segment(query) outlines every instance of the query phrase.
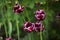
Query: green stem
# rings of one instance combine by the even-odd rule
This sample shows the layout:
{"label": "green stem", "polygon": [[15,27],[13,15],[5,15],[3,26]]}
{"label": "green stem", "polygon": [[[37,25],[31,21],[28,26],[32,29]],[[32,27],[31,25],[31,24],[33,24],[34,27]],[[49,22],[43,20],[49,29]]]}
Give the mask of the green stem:
{"label": "green stem", "polygon": [[40,33],[40,40],[43,40],[42,35],[42,30]]}
{"label": "green stem", "polygon": [[[10,27],[9,24],[9,18],[8,21],[8,27]],[[10,34],[9,32],[9,36],[10,38]],[[9,29],[8,28],[8,30],[9,30]]]}
{"label": "green stem", "polygon": [[7,17],[8,27],[8,31],[9,37],[11,37],[12,29],[12,23],[10,22],[10,18],[11,8],[8,8],[7,11]]}
{"label": "green stem", "polygon": [[31,40],[31,32],[30,34],[28,33],[29,40]]}
{"label": "green stem", "polygon": [[8,22],[9,32],[9,37],[11,37],[12,29],[12,25],[9,19],[8,18]]}
{"label": "green stem", "polygon": [[20,40],[19,30],[18,21],[19,20],[16,20],[16,24],[17,30],[18,40]]}
{"label": "green stem", "polygon": [[3,9],[3,5],[1,9],[2,19],[2,23],[3,21],[5,32],[7,38],[8,36],[7,29],[4,18]]}
{"label": "green stem", "polygon": [[7,28],[5,22],[4,25],[6,37],[8,37],[7,32]]}

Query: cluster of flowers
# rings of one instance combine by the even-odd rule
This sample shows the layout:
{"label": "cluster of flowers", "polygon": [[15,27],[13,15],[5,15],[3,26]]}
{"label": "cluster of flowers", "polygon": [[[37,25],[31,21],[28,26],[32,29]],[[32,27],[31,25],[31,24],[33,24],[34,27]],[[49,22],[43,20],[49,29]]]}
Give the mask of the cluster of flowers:
{"label": "cluster of flowers", "polygon": [[[37,11],[36,9],[35,16],[36,20],[37,18],[37,22],[36,23],[26,22],[24,24],[24,30],[29,31],[27,32],[32,32],[33,30],[37,32],[40,32],[41,29],[41,32],[44,28],[44,27],[41,22],[41,21],[45,19],[45,14],[44,10],[40,9],[38,9]],[[19,13],[23,11],[24,9],[25,8],[17,3],[15,3],[14,10],[15,13]],[[39,4],[39,3],[38,2],[38,4]]]}
{"label": "cluster of flowers", "polygon": [[20,13],[24,10],[24,6],[19,5],[19,3],[15,3],[14,8],[14,12],[16,13]]}
{"label": "cluster of flowers", "polygon": [[40,22],[45,19],[45,14],[44,10],[40,9],[38,10],[36,10],[35,15],[36,20],[37,18],[37,22],[36,23],[26,22],[24,24],[24,30],[30,32],[34,31],[39,32],[44,30],[44,27],[42,23]]}
{"label": "cluster of flowers", "polygon": [[[25,22],[24,25],[24,30],[28,32],[30,32],[34,31],[39,32],[44,30],[44,27],[42,23],[40,22],[45,19],[45,14],[44,10],[38,9],[40,10],[36,10],[35,15],[36,20],[37,18],[37,22],[35,23],[29,22]],[[14,6],[14,12],[16,13],[20,13],[24,10],[24,6],[18,5],[20,4],[16,2]],[[11,39],[13,38],[9,37],[4,40],[13,40]],[[41,3],[36,3],[36,5],[39,5]]]}

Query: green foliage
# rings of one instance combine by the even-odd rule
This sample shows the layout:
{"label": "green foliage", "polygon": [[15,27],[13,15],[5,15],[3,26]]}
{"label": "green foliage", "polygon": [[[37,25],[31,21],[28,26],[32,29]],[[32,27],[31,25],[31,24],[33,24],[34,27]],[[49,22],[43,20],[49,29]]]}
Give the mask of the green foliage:
{"label": "green foliage", "polygon": [[[45,30],[43,32],[43,40],[50,40],[48,39],[51,34],[51,36],[52,38],[56,35],[57,36],[58,36],[58,38],[58,40],[60,39],[60,36],[59,36],[58,35],[60,35],[59,32],[58,34],[59,30],[55,28],[56,29],[53,29],[54,23],[52,27],[52,23],[50,22],[55,22],[56,20],[54,18],[55,14],[55,10],[56,11],[60,10],[60,2],[56,2],[49,0],[18,0],[19,4],[24,6],[25,7],[23,12],[22,12],[18,14],[17,14],[13,12],[13,8],[15,3],[15,0],[9,0],[11,1],[3,0],[5,1],[1,0],[0,1],[0,30],[1,28],[5,28],[4,31],[6,32],[4,32],[8,38],[8,36],[13,36],[13,39],[18,39],[16,38],[23,40],[40,40],[40,32],[37,33],[37,32],[28,33],[23,30],[23,26],[24,22],[29,21],[34,22],[35,24],[36,20],[34,16],[36,14],[34,12],[38,9],[44,9],[46,13],[46,18],[42,23],[44,24]],[[35,5],[35,2],[41,2],[44,4],[37,6]],[[0,36],[2,34],[0,31]],[[4,25],[3,27],[1,26]],[[58,31],[57,33],[55,32]],[[1,29],[1,31],[2,31],[2,30]],[[50,30],[51,30],[51,31],[50,32]],[[4,35],[4,34],[3,33],[3,35]],[[52,36],[53,34],[53,37]],[[51,40],[52,40],[52,39],[51,39]]]}

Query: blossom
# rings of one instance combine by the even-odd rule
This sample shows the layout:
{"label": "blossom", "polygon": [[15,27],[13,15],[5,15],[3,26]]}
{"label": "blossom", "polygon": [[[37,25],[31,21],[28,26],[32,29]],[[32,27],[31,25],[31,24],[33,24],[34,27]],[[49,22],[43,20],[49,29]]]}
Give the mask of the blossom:
{"label": "blossom", "polygon": [[27,32],[32,32],[33,31],[34,23],[29,22],[25,22],[24,25],[24,30],[29,31]]}
{"label": "blossom", "polygon": [[14,10],[17,10],[19,8],[19,4],[15,4],[14,6]]}
{"label": "blossom", "polygon": [[14,7],[14,11],[15,13],[19,13],[23,11],[24,10],[24,6],[22,6],[17,3],[16,3]]}
{"label": "blossom", "polygon": [[35,15],[36,19],[40,21],[40,20],[44,20],[46,15],[45,16],[45,12],[42,10],[36,10],[35,14],[36,13]]}
{"label": "blossom", "polygon": [[44,30],[44,27],[41,22],[36,22],[35,24],[34,31],[39,32]]}
{"label": "blossom", "polygon": [[40,9],[38,9],[38,11],[37,9],[35,13],[38,14],[45,14],[44,10]]}

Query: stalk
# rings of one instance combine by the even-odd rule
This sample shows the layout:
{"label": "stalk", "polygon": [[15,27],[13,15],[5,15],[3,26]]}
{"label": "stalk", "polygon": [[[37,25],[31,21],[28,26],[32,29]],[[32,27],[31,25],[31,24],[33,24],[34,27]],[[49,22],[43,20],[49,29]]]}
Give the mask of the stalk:
{"label": "stalk", "polygon": [[12,24],[8,18],[8,22],[9,32],[9,37],[11,37],[12,29]]}
{"label": "stalk", "polygon": [[40,40],[43,40],[42,34],[42,30],[40,33]]}
{"label": "stalk", "polygon": [[3,9],[2,11],[3,7],[2,5],[1,11],[2,17],[2,21],[4,25],[5,33],[6,37],[8,37],[7,28],[5,22],[3,11]]}
{"label": "stalk", "polygon": [[8,7],[7,12],[7,17],[8,27],[8,31],[9,37],[11,37],[12,29],[12,24],[10,20],[11,20],[10,17],[11,13],[10,15],[11,11],[11,8]]}
{"label": "stalk", "polygon": [[19,30],[18,21],[19,20],[16,20],[16,24],[17,30],[18,40],[20,40]]}
{"label": "stalk", "polygon": [[4,25],[5,33],[6,37],[8,37],[7,28],[5,23],[3,23]]}
{"label": "stalk", "polygon": [[[18,40],[20,40],[20,36],[19,29],[18,23],[18,19],[16,17],[16,24],[17,30]],[[17,4],[18,1],[19,0],[15,0]],[[15,13],[15,15],[16,15],[16,14]]]}
{"label": "stalk", "polygon": [[28,33],[29,40],[31,40],[31,32],[30,34]]}
{"label": "stalk", "polygon": [[20,40],[20,36],[19,33],[20,35],[19,30],[18,19],[17,15],[18,16],[19,15],[15,14],[16,18],[15,21],[16,19],[16,24],[17,32],[18,40]]}

